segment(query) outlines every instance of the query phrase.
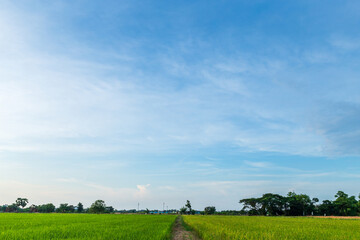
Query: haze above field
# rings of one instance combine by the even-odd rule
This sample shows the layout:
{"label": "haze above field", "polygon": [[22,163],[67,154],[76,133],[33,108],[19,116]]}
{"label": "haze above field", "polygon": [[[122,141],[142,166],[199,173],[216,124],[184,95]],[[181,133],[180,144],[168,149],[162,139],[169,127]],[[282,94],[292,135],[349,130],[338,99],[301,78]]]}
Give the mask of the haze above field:
{"label": "haze above field", "polygon": [[0,204],[13,202],[18,197],[26,197],[34,204],[51,202],[76,204],[80,201],[87,205],[99,198],[118,209],[137,208],[162,209],[164,201],[168,208],[180,208],[188,198],[196,210],[212,204],[219,209],[240,209],[239,198],[257,197],[266,192],[285,194],[289,191],[304,192],[313,197],[332,199],[338,189],[358,196],[360,161],[360,55],[360,3],[356,1],[240,1],[93,1],[5,1],[0,1]]}

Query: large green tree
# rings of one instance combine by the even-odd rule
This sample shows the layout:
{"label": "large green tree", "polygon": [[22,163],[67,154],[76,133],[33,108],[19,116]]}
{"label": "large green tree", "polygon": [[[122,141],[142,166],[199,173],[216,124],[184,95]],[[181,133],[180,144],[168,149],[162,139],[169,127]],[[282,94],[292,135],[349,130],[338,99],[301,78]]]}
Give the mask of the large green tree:
{"label": "large green tree", "polygon": [[243,204],[243,206],[242,211],[247,212],[248,215],[261,215],[261,211],[260,210],[262,206],[261,199],[259,198],[248,198],[246,199],[242,199],[238,202],[241,204]]}
{"label": "large green tree", "polygon": [[215,214],[216,210],[215,206],[209,206],[204,208],[204,213],[207,215],[211,215]]}
{"label": "large green tree", "polygon": [[264,215],[272,215],[270,216],[282,215],[284,212],[285,202],[285,198],[282,196],[277,194],[267,193],[260,198],[260,201],[261,205],[260,212]]}
{"label": "large green tree", "polygon": [[310,215],[314,209],[314,207],[313,203],[311,199],[308,195],[304,194],[297,194],[294,192],[289,192],[287,196],[287,210],[286,208],[287,215],[293,216]]}
{"label": "large green tree", "polygon": [[27,205],[28,201],[28,199],[26,198],[17,198],[16,202],[14,203],[19,207],[21,206],[23,208]]}
{"label": "large green tree", "polygon": [[104,201],[102,200],[96,200],[91,206],[89,210],[90,213],[95,213],[99,214],[100,213],[104,213],[106,209],[106,206]]}
{"label": "large green tree", "polygon": [[334,202],[333,202],[336,214],[342,216],[353,216],[357,215],[358,211],[358,203],[355,197],[356,196],[350,196],[342,191],[338,191],[336,195],[335,196],[336,198]]}

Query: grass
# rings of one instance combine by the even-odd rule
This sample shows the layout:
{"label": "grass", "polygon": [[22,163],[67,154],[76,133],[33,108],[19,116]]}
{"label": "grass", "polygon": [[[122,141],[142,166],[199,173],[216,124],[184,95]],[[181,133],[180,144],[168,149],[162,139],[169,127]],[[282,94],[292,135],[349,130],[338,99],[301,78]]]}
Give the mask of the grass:
{"label": "grass", "polygon": [[40,214],[4,213],[0,215],[0,239],[15,239],[19,240],[26,239],[113,239],[137,239],[141,240],[164,239],[170,239],[172,226],[176,218],[174,215],[100,215],[86,214]]}
{"label": "grass", "polygon": [[301,217],[258,217],[236,216],[183,216],[184,222],[197,232],[200,237],[205,240],[210,240],[219,239],[223,240],[227,239],[266,240],[299,239],[304,240],[325,239],[347,240],[360,239],[360,220],[330,219],[325,219]]}
{"label": "grass", "polygon": [[[173,215],[103,215],[81,214],[46,214],[4,213],[0,215],[0,239],[15,239],[19,240],[28,239],[112,239],[162,240],[171,239],[171,229],[177,216]],[[256,217],[234,216],[183,216],[184,226],[187,230],[194,230],[202,239],[207,240],[219,239],[224,240],[229,239],[266,240],[299,239],[304,240],[323,239],[329,240],[333,239],[344,240],[360,239],[360,220],[336,219],[329,219],[298,217]]]}

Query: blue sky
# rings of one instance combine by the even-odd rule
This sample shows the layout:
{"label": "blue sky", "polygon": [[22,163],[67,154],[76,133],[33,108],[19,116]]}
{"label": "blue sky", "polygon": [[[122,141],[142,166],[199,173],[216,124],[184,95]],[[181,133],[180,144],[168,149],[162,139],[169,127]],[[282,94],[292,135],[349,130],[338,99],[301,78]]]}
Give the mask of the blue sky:
{"label": "blue sky", "polygon": [[0,204],[13,202],[17,197],[27,197],[35,204],[51,202],[77,204],[80,200],[87,206],[97,199],[102,199],[116,208],[136,208],[139,201],[141,208],[161,209],[164,201],[169,208],[180,208],[188,198],[198,210],[212,204],[219,209],[239,209],[238,199],[258,196],[267,192],[286,194],[289,190],[307,194],[322,199],[331,199],[338,189],[357,196],[359,192],[356,187],[360,182],[360,30],[360,4],[356,1],[275,1],[71,1],[0,1],[0,187],[1,191]]}

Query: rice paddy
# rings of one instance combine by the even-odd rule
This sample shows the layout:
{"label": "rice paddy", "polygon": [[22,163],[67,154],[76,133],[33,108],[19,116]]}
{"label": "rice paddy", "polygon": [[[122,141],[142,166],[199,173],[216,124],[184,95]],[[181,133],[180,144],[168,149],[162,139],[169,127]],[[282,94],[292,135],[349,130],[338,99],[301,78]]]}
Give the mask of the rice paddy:
{"label": "rice paddy", "polygon": [[360,239],[360,220],[338,219],[326,219],[302,217],[266,217],[228,216],[184,216],[184,222],[196,232],[200,238],[205,240],[216,239],[238,239],[257,240],[262,239],[266,240],[295,239],[309,240],[320,239],[328,240],[330,239],[343,240]]}
{"label": "rice paddy", "polygon": [[[172,229],[177,215],[128,215],[106,214],[97,215],[95,214],[39,214],[5,213],[0,215],[0,239],[40,239],[125,239],[164,240],[172,238]],[[297,239],[308,240],[318,239],[351,240],[360,239],[360,220],[356,219],[335,219],[319,218],[297,217],[268,217],[228,216],[182,216],[184,223],[188,229],[192,229],[200,239],[209,240],[219,239],[223,240],[230,239],[259,240],[258,239],[268,240]]]}
{"label": "rice paddy", "polygon": [[91,214],[32,214],[10,213],[0,214],[0,239],[22,240],[29,239],[104,239],[121,239],[128,240],[141,239],[145,240],[166,239],[171,239],[171,229],[176,216],[172,215],[127,215],[105,214],[101,215]]}

